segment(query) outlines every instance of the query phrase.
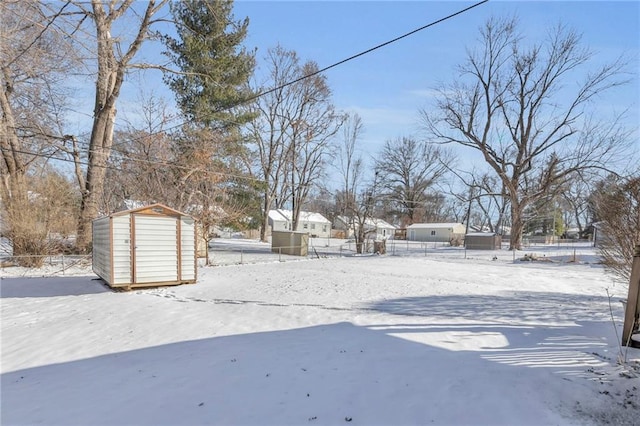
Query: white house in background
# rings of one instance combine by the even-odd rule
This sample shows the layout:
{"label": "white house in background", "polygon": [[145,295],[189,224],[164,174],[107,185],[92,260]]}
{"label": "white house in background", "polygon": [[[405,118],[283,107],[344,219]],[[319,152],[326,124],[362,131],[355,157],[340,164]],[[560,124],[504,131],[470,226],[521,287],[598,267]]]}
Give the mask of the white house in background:
{"label": "white house in background", "polygon": [[365,221],[365,226],[370,226],[375,229],[375,233],[376,239],[393,239],[395,233],[396,227],[381,219],[372,218]]}
{"label": "white house in background", "polygon": [[[381,219],[373,218],[367,218],[364,225],[365,231],[368,235],[368,238],[379,239],[392,239],[395,233],[396,227]],[[349,218],[342,216],[337,216],[334,227],[345,232],[345,238],[353,238],[358,225],[349,223]]]}
{"label": "white house in background", "polygon": [[[318,213],[302,211],[301,210],[296,231],[302,232],[306,232],[312,237],[329,238],[331,234],[331,222],[322,215]],[[292,211],[283,209],[269,210],[268,221],[272,231],[292,231]]]}
{"label": "white house in background", "polygon": [[407,239],[411,241],[440,242],[449,242],[457,237],[463,239],[466,231],[465,225],[460,223],[416,223],[407,227]]}

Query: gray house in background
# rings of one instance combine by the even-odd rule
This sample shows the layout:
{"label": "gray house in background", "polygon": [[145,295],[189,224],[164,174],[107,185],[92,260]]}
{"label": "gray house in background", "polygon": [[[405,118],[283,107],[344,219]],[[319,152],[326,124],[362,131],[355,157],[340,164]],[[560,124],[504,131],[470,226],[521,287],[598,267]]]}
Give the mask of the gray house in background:
{"label": "gray house in background", "polygon": [[456,238],[462,240],[464,237],[466,230],[465,225],[460,223],[416,223],[407,227],[407,240],[413,241],[436,242],[450,242]]}

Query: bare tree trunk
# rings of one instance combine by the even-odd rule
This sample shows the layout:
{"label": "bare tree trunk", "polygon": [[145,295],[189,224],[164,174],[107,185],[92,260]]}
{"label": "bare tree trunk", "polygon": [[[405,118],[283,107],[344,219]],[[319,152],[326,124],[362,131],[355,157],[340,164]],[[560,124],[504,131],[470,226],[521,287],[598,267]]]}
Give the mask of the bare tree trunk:
{"label": "bare tree trunk", "polygon": [[593,53],[580,46],[580,35],[559,25],[540,43],[524,43],[515,18],[507,19],[489,19],[480,32],[482,42],[477,50],[469,49],[466,61],[461,67],[455,82],[440,88],[435,109],[422,111],[430,138],[440,144],[457,144],[479,151],[494,175],[501,181],[510,200],[512,216],[511,249],[520,249],[523,227],[523,213],[526,207],[553,195],[576,175],[591,170],[611,170],[613,165],[626,163],[625,154],[629,147],[630,133],[619,125],[619,117],[614,117],[611,123],[591,120],[593,101],[598,95],[626,83],[625,73],[629,64],[622,58],[602,65],[579,80],[579,85],[567,85],[583,65],[593,58]]}
{"label": "bare tree trunk", "polygon": [[76,246],[82,251],[88,251],[88,247],[91,242],[91,222],[99,215],[99,204],[105,179],[107,165],[113,141],[113,127],[116,113],[115,104],[107,109],[105,108],[96,112],[96,117],[90,143],[89,163],[88,163],[85,184],[82,190],[81,208],[76,242]]}
{"label": "bare tree trunk", "polygon": [[112,24],[132,6],[134,0],[126,0],[116,8],[105,12],[105,6],[100,0],[92,0],[93,13],[89,15],[94,21],[97,37],[97,59],[98,73],[96,81],[96,89],[94,111],[94,121],[89,146],[86,178],[80,180],[82,201],[78,223],[76,245],[80,251],[88,252],[91,241],[91,221],[97,217],[106,173],[106,169],[113,142],[113,133],[116,114],[116,103],[127,71],[133,58],[146,38],[152,15],[167,2],[162,0],[157,7],[154,0],[150,0],[142,17],[135,37],[125,52],[121,53],[121,42],[111,35]]}
{"label": "bare tree trunk", "polygon": [[517,203],[512,200],[511,207],[511,212],[512,220],[510,238],[510,250],[520,250],[522,247],[522,236],[524,227],[523,214],[523,206]]}
{"label": "bare tree trunk", "polygon": [[27,191],[25,181],[26,166],[21,157],[21,145],[16,132],[16,125],[12,109],[5,91],[0,89],[0,104],[2,115],[0,118],[0,147],[2,152],[3,160],[2,190],[1,195],[7,209],[13,201],[18,202],[27,198]]}
{"label": "bare tree trunk", "polygon": [[260,229],[260,241],[267,242],[266,236],[266,232],[268,228],[269,224],[269,211],[271,204],[271,199],[268,194],[264,194],[263,205],[262,217],[262,221]]}

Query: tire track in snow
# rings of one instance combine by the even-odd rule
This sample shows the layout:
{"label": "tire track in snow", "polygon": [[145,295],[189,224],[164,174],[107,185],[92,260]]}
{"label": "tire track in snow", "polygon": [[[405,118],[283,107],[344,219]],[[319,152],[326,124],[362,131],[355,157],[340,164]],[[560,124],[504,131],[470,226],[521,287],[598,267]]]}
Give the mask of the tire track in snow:
{"label": "tire track in snow", "polygon": [[174,293],[170,293],[160,290],[152,292],[139,291],[138,294],[148,294],[153,296],[165,298],[174,301],[184,303],[194,302],[218,304],[241,305],[250,305],[272,307],[308,307],[334,311],[354,312],[361,311],[377,311],[376,309],[370,308],[340,307],[321,305],[323,304],[291,303],[283,303],[269,302],[254,300],[223,299],[219,298],[209,299],[205,299],[194,297],[183,297],[179,296]]}

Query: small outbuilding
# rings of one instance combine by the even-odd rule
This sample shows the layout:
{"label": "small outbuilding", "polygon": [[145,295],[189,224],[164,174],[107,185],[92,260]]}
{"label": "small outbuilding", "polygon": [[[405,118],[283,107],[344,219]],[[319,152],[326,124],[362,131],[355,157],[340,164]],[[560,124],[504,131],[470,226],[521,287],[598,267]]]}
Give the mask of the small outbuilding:
{"label": "small outbuilding", "polygon": [[465,248],[472,250],[497,250],[501,248],[502,241],[501,236],[495,233],[481,232],[475,233],[469,233],[465,235]]}
{"label": "small outbuilding", "polygon": [[461,223],[416,223],[407,227],[407,239],[411,241],[438,242],[451,242],[457,239],[461,240],[464,236],[466,231],[465,225]]}
{"label": "small outbuilding", "polygon": [[308,252],[309,236],[306,232],[280,231],[272,231],[272,252],[282,254],[301,256],[307,256]]}
{"label": "small outbuilding", "polygon": [[115,213],[94,220],[92,224],[93,242],[93,271],[111,287],[122,287],[127,288],[195,283],[197,276],[195,219],[191,216],[172,209],[161,204],[152,205]]}

